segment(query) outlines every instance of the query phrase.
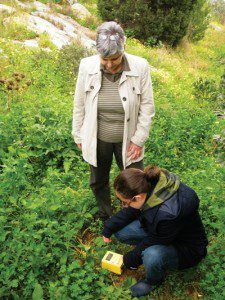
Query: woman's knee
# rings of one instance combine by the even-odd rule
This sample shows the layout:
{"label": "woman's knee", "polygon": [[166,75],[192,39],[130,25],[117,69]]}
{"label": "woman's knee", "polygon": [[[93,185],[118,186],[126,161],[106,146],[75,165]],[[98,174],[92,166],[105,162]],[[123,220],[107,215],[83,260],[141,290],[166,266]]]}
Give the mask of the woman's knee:
{"label": "woman's knee", "polygon": [[142,236],[143,234],[142,230],[141,232],[140,224],[139,220],[136,220],[134,221],[113,235],[121,242],[131,244],[137,244],[138,241],[145,237],[146,236]]}
{"label": "woman's knee", "polygon": [[120,242],[125,243],[128,241],[128,237],[124,234],[122,230],[119,231],[114,234],[114,235]]}
{"label": "woman's knee", "polygon": [[143,263],[145,266],[149,266],[153,267],[158,265],[162,265],[163,263],[164,254],[160,245],[154,245],[149,247],[142,252],[142,257]]}

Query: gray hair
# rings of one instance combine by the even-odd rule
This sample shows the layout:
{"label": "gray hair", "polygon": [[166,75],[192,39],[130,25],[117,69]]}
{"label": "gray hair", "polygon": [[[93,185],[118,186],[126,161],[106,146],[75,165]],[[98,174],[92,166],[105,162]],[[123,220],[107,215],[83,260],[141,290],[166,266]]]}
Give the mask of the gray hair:
{"label": "gray hair", "polygon": [[98,52],[102,57],[106,57],[111,56],[117,53],[121,55],[124,51],[124,47],[126,40],[125,34],[124,31],[121,26],[117,23],[113,21],[109,21],[111,22],[105,22],[100,25],[97,29],[96,46]]}

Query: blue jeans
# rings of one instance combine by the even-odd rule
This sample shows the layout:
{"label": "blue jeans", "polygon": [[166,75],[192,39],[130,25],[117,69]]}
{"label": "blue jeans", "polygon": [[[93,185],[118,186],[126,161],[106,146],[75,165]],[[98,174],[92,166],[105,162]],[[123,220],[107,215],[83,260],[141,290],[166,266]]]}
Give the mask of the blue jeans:
{"label": "blue jeans", "polygon": [[[146,278],[149,283],[154,284],[160,283],[164,278],[165,270],[178,269],[178,256],[177,251],[173,245],[154,245],[145,249],[142,253],[142,258],[146,273]],[[140,243],[144,238],[148,237],[147,232],[142,228],[139,220],[136,220],[131,223],[116,233],[115,232],[115,236],[120,242],[132,245],[136,245]]]}

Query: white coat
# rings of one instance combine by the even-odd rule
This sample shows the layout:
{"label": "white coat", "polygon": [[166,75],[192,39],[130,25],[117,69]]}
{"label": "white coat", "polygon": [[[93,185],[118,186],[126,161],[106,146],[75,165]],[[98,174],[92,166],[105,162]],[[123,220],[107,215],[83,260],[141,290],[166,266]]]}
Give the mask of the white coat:
{"label": "white coat", "polygon": [[[119,83],[119,92],[125,113],[123,142],[122,153],[123,163],[124,169],[132,163],[142,160],[144,156],[144,144],[148,138],[150,126],[154,115],[154,106],[152,85],[149,67],[147,60],[143,58],[129,54],[125,52],[126,57],[131,71],[123,71]],[[80,63],[74,98],[74,103],[72,129],[72,133],[75,143],[82,143],[82,154],[85,161],[94,166],[97,166],[97,113],[98,93],[101,87],[101,81],[102,75],[100,69],[100,57],[98,54],[82,59]],[[127,157],[128,148],[131,141],[137,145],[143,147],[141,156],[137,160],[132,160]]]}

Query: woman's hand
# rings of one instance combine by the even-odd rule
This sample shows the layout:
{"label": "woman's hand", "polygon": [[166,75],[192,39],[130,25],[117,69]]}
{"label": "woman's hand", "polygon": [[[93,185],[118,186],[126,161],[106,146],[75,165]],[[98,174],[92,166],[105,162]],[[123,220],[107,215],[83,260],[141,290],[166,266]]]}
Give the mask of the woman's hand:
{"label": "woman's hand", "polygon": [[131,160],[135,160],[135,159],[139,158],[142,152],[142,147],[141,147],[137,145],[132,142],[131,142],[128,149],[128,158],[129,156]]}
{"label": "woman's hand", "polygon": [[77,146],[81,151],[82,149],[82,144],[77,144]]}
{"label": "woman's hand", "polygon": [[103,236],[103,238],[104,242],[108,243],[112,241],[111,240],[110,238],[107,238]]}

